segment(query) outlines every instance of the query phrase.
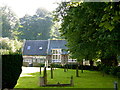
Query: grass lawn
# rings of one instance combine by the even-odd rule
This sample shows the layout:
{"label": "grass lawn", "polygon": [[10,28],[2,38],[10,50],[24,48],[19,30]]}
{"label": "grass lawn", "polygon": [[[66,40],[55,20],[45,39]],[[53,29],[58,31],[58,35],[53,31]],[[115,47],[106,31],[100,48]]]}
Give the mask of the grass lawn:
{"label": "grass lawn", "polygon": [[[84,74],[83,72],[82,74],[80,70],[79,73],[80,77],[76,77],[75,74],[76,73],[75,70],[71,69],[70,69],[66,72],[63,71],[63,69],[55,69],[54,72],[54,77],[52,80],[50,77],[50,73],[49,69],[47,72],[48,78],[48,84],[57,84],[58,82],[62,84],[63,83],[70,83],[70,78],[73,74],[74,86],[75,87],[66,87],[69,88],[113,88],[114,86],[114,81],[117,81],[118,83],[118,79],[112,76],[108,75],[106,75],[103,77],[101,72],[96,71],[92,71],[84,70]],[[15,88],[43,88],[39,86],[39,78],[40,76],[39,72],[36,73],[27,74],[31,76],[28,76],[20,77],[17,84]],[[120,82],[119,85],[120,87]],[[43,76],[42,74],[41,76]]]}

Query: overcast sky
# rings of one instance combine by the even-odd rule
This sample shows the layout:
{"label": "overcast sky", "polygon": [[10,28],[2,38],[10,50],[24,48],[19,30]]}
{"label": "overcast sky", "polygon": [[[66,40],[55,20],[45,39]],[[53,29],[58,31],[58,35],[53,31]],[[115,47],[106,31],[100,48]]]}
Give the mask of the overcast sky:
{"label": "overcast sky", "polygon": [[50,11],[56,10],[54,9],[59,5],[54,2],[59,2],[62,0],[0,0],[0,5],[6,5],[10,7],[11,7],[11,9],[15,12],[18,17],[22,17],[26,14],[33,15],[35,12],[37,8],[41,7],[45,8]]}

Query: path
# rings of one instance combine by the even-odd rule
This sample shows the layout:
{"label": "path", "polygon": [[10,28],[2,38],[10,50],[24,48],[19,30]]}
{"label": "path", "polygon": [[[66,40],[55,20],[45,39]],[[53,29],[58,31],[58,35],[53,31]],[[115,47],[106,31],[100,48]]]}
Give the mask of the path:
{"label": "path", "polygon": [[[22,72],[20,76],[20,77],[27,76],[31,76],[33,75],[28,75],[26,74],[31,73],[40,72],[40,68],[38,67],[22,67]],[[41,68],[41,70],[42,72],[44,68]],[[47,70],[50,70],[50,68],[47,68]]]}

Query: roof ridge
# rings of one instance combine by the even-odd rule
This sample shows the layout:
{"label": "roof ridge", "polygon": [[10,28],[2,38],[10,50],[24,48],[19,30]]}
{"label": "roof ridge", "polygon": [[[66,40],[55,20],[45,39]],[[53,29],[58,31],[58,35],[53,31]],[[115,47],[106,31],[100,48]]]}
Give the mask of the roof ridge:
{"label": "roof ridge", "polygon": [[25,40],[28,41],[49,41],[47,40]]}

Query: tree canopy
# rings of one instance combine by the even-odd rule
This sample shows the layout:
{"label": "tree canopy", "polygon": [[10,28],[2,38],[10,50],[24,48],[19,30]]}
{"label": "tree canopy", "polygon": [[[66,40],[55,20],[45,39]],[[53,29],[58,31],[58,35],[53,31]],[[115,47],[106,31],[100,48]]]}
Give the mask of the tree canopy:
{"label": "tree canopy", "polygon": [[120,33],[119,29],[120,23],[120,17],[119,19],[120,14],[119,9],[120,11],[120,3],[112,2],[104,3],[106,2],[82,2],[84,3],[78,2],[62,2],[56,10],[55,13],[55,17],[54,17],[56,21],[62,21],[60,31],[67,41],[68,42],[67,45],[69,47],[69,51],[72,53],[73,57],[77,58],[80,60],[85,59],[89,59],[87,60],[93,59],[100,58],[104,64],[115,65],[117,65],[117,61],[116,60],[118,55],[119,57],[120,53],[120,47],[119,49],[120,41],[119,43]]}
{"label": "tree canopy", "polygon": [[2,31],[2,37],[16,38],[14,37],[16,36],[19,23],[19,19],[18,18],[12,10],[7,6],[2,6],[4,7],[0,7],[0,9],[1,13],[0,13],[2,18],[1,19],[0,23],[2,23],[1,27]]}
{"label": "tree canopy", "polygon": [[34,40],[45,40],[50,38],[50,33],[49,33],[51,29],[52,23],[53,25],[52,21],[52,17],[51,17],[49,12],[46,10],[42,8],[38,8],[35,14],[36,15],[30,16],[31,15],[26,15],[22,18],[20,18],[20,26],[18,31],[21,33],[17,36],[21,39]]}
{"label": "tree canopy", "polygon": [[22,42],[18,41],[17,39],[15,40],[7,38],[0,38],[0,54],[3,54],[1,55],[6,54],[11,54],[16,53],[17,55],[17,53],[21,54],[22,52],[21,47],[22,49]]}

